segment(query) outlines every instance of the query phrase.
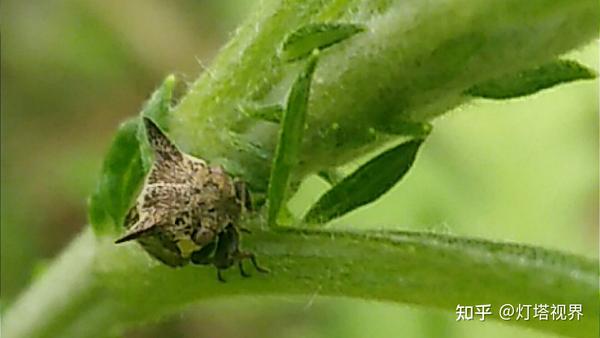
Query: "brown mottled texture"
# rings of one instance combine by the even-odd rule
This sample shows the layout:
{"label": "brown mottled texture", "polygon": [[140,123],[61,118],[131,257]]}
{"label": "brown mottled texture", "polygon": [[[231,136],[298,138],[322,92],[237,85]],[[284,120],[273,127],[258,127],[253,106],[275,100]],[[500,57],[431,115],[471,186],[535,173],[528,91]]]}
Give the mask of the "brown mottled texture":
{"label": "brown mottled texture", "polygon": [[[154,152],[154,162],[135,205],[129,211],[125,219],[126,234],[115,242],[120,243],[136,239],[147,252],[162,262],[173,267],[182,266],[188,263],[192,255],[197,258],[191,261],[197,264],[212,264],[220,270],[228,268],[235,263],[239,264],[242,274],[241,260],[248,258],[254,263],[254,255],[240,251],[237,224],[241,214],[249,204],[249,195],[244,183],[232,178],[220,167],[210,167],[202,160],[181,152],[150,119],[144,118],[149,143]],[[257,266],[258,271],[264,270]]]}

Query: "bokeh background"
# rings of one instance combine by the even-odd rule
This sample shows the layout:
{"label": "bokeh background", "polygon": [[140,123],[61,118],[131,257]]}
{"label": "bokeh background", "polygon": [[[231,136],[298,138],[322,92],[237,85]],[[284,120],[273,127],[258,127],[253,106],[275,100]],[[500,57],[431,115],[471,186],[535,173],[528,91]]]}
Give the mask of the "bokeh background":
{"label": "bokeh background", "polygon": [[[2,29],[1,68],[1,310],[6,310],[18,295],[86,224],[86,200],[98,175],[102,157],[119,122],[137,113],[143,101],[167,73],[174,73],[190,82],[205,69],[239,22],[249,14],[254,1],[230,0],[127,0],[3,0],[1,14]],[[535,244],[591,257],[598,257],[598,81],[585,81],[554,88],[527,98],[500,102],[474,101],[434,121],[434,131],[406,179],[375,204],[358,210],[335,222],[335,227],[390,228],[432,231]],[[548,335],[494,322],[456,322],[454,314],[410,306],[319,297],[317,289],[311,297],[243,298],[228,299],[195,306],[176,316],[129,330],[123,337],[404,337],[544,337]],[[290,204],[293,210],[301,213],[325,188],[323,181],[310,177]],[[598,70],[598,41],[569,55]]]}

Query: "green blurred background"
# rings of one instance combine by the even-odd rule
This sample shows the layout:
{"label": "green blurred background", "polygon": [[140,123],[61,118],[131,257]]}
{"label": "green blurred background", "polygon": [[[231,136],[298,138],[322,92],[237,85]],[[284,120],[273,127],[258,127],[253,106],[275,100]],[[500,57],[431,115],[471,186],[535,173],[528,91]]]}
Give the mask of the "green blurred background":
{"label": "green blurred background", "polygon": [[[210,63],[213,56],[249,13],[253,2],[240,0],[181,0],[171,1],[149,0],[110,1],[100,0],[6,0],[2,2],[1,97],[1,304],[3,312],[28,283],[43,271],[45,266],[86,224],[86,199],[93,187],[104,154],[119,121],[138,112],[140,105],[166,74],[173,72],[190,83]],[[501,102],[475,101],[435,121],[433,133],[408,177],[377,203],[350,214],[334,223],[334,227],[393,228],[433,231],[536,244],[591,257],[598,257],[598,81],[585,81],[556,88],[522,99]],[[507,337],[546,337],[542,334],[493,322],[456,322],[454,314],[400,305],[325,298],[316,289],[311,297],[228,299],[209,304],[199,304],[177,316],[129,330],[124,337]],[[292,209],[300,213],[327,187],[315,177],[309,178],[291,204]],[[588,66],[598,69],[598,42],[570,54]]]}

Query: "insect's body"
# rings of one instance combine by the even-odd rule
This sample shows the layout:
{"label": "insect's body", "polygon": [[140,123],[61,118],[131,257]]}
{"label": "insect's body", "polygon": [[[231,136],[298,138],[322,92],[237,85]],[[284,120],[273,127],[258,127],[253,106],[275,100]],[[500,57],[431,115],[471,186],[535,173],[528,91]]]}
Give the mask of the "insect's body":
{"label": "insect's body", "polygon": [[214,264],[220,271],[245,258],[253,258],[253,254],[243,253],[239,250],[239,233],[237,227],[242,213],[249,204],[249,196],[244,184],[232,178],[219,167],[211,167],[201,160],[183,153],[175,147],[152,121],[144,119],[149,142],[155,153],[155,160],[141,192],[135,204],[126,216],[125,225],[128,231],[117,243],[137,239],[147,252],[169,266],[183,266],[191,260],[197,264]]}
{"label": "insect's body", "polygon": [[[147,247],[154,246],[152,243],[159,239],[161,249],[147,249],[155,256],[169,265],[181,265],[185,264],[193,252],[215,240],[227,224],[237,224],[241,213],[241,201],[237,201],[234,181],[217,168],[211,168],[201,161],[185,157],[183,163],[192,174],[188,175],[186,183],[180,182],[167,182],[155,179],[154,175],[150,175],[136,203],[131,210],[126,220],[125,227],[130,228],[137,224],[140,219],[145,219],[152,228],[147,235],[139,238],[140,243]],[[164,254],[155,254],[166,249],[172,252],[176,257],[168,259],[162,256],[172,256],[168,253]],[[148,237],[157,237],[149,240]],[[155,173],[155,167],[151,172]]]}

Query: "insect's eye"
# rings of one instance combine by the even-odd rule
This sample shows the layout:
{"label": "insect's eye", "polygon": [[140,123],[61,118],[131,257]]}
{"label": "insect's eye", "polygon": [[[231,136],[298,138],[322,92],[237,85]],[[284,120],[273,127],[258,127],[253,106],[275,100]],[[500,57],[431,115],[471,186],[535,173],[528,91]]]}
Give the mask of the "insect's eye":
{"label": "insect's eye", "polygon": [[183,218],[179,217],[178,216],[175,220],[175,225],[183,225],[185,221],[184,220]]}
{"label": "insect's eye", "polygon": [[209,212],[211,212],[211,213],[216,211],[216,208],[212,207],[206,210]]}

